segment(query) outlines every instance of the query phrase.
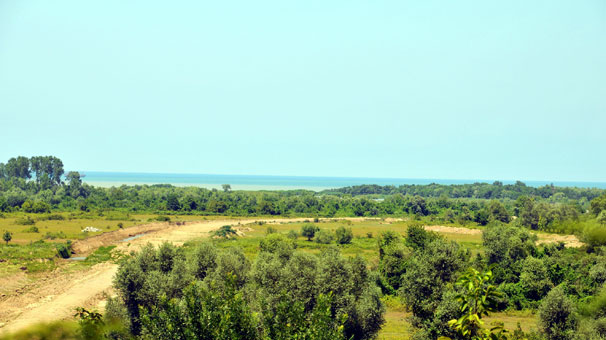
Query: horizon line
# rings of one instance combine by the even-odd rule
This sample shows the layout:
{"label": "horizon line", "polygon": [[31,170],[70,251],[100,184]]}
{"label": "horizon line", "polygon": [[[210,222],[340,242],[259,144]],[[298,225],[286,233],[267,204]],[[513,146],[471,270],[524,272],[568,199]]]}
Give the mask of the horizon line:
{"label": "horizon line", "polygon": [[[81,170],[80,172],[84,174],[89,173],[108,173],[131,174],[164,175],[193,175],[216,176],[238,176],[261,177],[283,177],[306,178],[322,178],[345,179],[370,179],[393,180],[422,180],[429,181],[433,180],[444,181],[465,181],[482,183],[480,182],[514,182],[519,181],[523,183],[539,182],[546,183],[595,183],[606,184],[606,181],[572,180],[549,180],[527,179],[482,179],[460,178],[432,178],[410,177],[375,177],[353,176],[330,176],[308,175],[278,175],[256,174],[223,174],[201,173],[177,172],[158,172],[124,171],[110,171],[88,170]],[[373,184],[365,184],[369,186]]]}

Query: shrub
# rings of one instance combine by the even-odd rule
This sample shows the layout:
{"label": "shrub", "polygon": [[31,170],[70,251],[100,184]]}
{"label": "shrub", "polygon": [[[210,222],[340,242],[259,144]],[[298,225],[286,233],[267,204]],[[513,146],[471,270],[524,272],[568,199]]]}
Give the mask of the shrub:
{"label": "shrub", "polygon": [[38,233],[39,231],[38,227],[34,226],[31,227],[22,231],[25,233]]}
{"label": "shrub", "polygon": [[407,228],[406,244],[414,249],[423,249],[428,243],[437,238],[436,234],[426,231],[423,226],[419,225],[412,225]]}
{"label": "shrub", "polygon": [[64,216],[63,216],[59,214],[50,214],[41,216],[38,218],[37,219],[41,221],[50,220],[65,220]]}
{"label": "shrub", "polygon": [[401,281],[401,286],[398,292],[412,311],[414,316],[421,319],[429,319],[434,313],[441,300],[445,287],[452,279],[454,275],[461,267],[463,263],[463,255],[457,243],[446,241],[439,238],[426,245],[422,251],[417,250],[408,261],[406,271],[402,276]]}
{"label": "shrub", "polygon": [[117,224],[118,228],[122,229],[123,227],[123,223],[121,222]]}
{"label": "shrub", "polygon": [[299,235],[295,230],[291,230],[287,233],[287,237],[291,239],[296,241],[298,239]]}
{"label": "shrub", "polygon": [[351,228],[346,228],[342,226],[336,229],[336,240],[338,244],[350,244],[353,238],[353,233]]}
{"label": "shrub", "polygon": [[156,221],[163,222],[167,222],[171,221],[171,218],[167,216],[161,216],[163,215],[156,217]]}
{"label": "shrub", "polygon": [[194,251],[192,256],[189,261],[189,264],[192,272],[195,277],[200,280],[204,280],[212,271],[214,271],[217,265],[216,261],[217,257],[217,249],[212,243],[206,242],[202,242]]}
{"label": "shrub", "polygon": [[35,222],[31,217],[27,216],[21,218],[19,218],[15,220],[15,224],[20,225],[34,225],[35,223]]}
{"label": "shrub", "polygon": [[402,242],[401,241],[401,239],[400,234],[390,230],[381,233],[378,238],[377,241],[379,249],[379,255],[380,259],[382,258],[385,252],[386,248],[393,244]]}
{"label": "shrub", "polygon": [[334,237],[329,231],[325,230],[320,230],[316,233],[315,237],[315,241],[316,243],[325,244],[329,244],[333,241]]}
{"label": "shrub", "polygon": [[522,269],[523,267],[520,277],[520,283],[525,292],[527,298],[537,301],[545,296],[553,286],[553,285],[549,278],[548,273],[542,260],[533,257],[529,257],[523,261]]}
{"label": "shrub", "polygon": [[277,233],[277,229],[276,228],[272,226],[268,226],[265,231],[265,233],[269,235],[270,234]]}
{"label": "shrub", "polygon": [[565,340],[572,339],[578,325],[575,309],[573,304],[566,296],[562,288],[558,286],[550,292],[542,302],[539,309],[539,324],[546,336],[547,340]]}
{"label": "shrub", "polygon": [[71,257],[72,246],[71,241],[68,240],[65,244],[60,243],[56,245],[57,253],[58,256],[62,258],[66,259]]}
{"label": "shrub", "polygon": [[308,241],[311,241],[314,237],[317,231],[319,231],[319,228],[313,224],[309,223],[302,225],[301,235],[308,238]]}
{"label": "shrub", "polygon": [[271,234],[263,238],[260,242],[260,250],[263,252],[267,252],[289,257],[295,249],[294,241],[281,234]]}
{"label": "shrub", "polygon": [[45,234],[44,239],[49,239],[53,240],[59,238],[64,239],[68,238],[67,237],[64,232],[60,231],[58,232],[48,232]]}
{"label": "shrub", "polygon": [[606,245],[606,225],[599,224],[594,222],[593,224],[587,224],[584,229],[581,237],[582,241],[588,244],[592,247],[596,247]]}
{"label": "shrub", "polygon": [[10,231],[5,231],[3,235],[3,239],[6,243],[8,246],[8,244],[12,239],[12,233],[8,232]]}
{"label": "shrub", "polygon": [[223,238],[228,238],[231,236],[236,236],[237,234],[236,230],[231,227],[233,226],[228,225],[224,225],[213,233],[215,236]]}
{"label": "shrub", "polygon": [[373,233],[371,232],[367,232],[366,236],[370,239],[371,238],[373,238]]}

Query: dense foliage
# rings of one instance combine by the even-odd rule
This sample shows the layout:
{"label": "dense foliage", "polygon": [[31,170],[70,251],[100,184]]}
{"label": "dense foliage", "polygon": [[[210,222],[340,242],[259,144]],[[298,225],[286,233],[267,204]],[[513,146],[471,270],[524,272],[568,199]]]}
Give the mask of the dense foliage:
{"label": "dense foliage", "polygon": [[270,234],[260,245],[261,253],[251,264],[237,247],[220,251],[211,243],[203,243],[188,257],[180,249],[164,243],[158,250],[149,245],[121,266],[115,280],[115,286],[119,293],[119,299],[110,301],[108,317],[118,319],[130,328],[131,334],[154,339],[372,339],[382,326],[385,308],[380,299],[380,291],[376,285],[365,261],[359,257],[348,259],[341,256],[338,249],[329,247],[318,256],[296,251],[292,240],[280,234]]}

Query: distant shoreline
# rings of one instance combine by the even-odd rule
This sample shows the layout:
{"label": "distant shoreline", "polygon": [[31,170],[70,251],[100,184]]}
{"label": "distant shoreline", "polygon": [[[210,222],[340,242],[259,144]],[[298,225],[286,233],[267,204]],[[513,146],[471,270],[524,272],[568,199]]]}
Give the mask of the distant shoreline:
{"label": "distant shoreline", "polygon": [[[102,187],[108,187],[126,185],[143,185],[166,184],[177,186],[192,186],[213,189],[222,189],[222,184],[230,184],[232,190],[295,190],[300,189],[316,191],[360,185],[373,184],[384,186],[389,185],[426,185],[434,183],[445,185],[455,185],[479,183],[493,183],[495,180],[475,180],[431,179],[379,178],[343,177],[280,176],[248,175],[228,175],[194,174],[107,172],[92,171],[83,171],[83,180],[86,184]],[[570,187],[606,189],[606,182],[544,181],[523,181],[527,186],[538,187],[552,184],[559,187]],[[501,180],[502,184],[513,184],[517,181]]]}

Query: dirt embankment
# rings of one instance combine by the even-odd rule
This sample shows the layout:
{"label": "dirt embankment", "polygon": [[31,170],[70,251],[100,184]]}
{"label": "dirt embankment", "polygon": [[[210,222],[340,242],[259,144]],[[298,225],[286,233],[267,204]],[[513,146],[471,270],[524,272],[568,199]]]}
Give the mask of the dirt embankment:
{"label": "dirt embankment", "polygon": [[[542,233],[536,233],[538,239],[536,243],[537,245],[563,242],[566,247],[576,248],[580,247],[584,245],[575,235],[565,235]],[[442,233],[449,233],[465,235],[481,235],[483,230],[466,228],[435,225],[433,226],[425,226],[424,228],[427,230]]]}

